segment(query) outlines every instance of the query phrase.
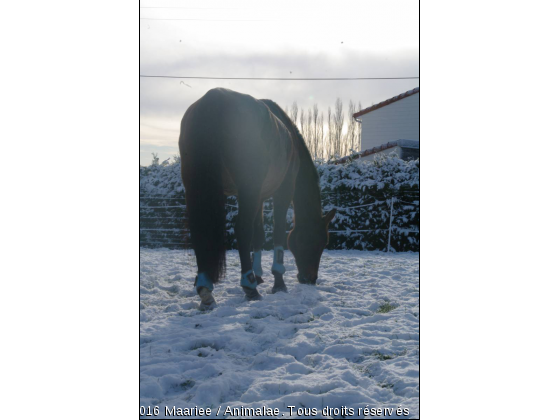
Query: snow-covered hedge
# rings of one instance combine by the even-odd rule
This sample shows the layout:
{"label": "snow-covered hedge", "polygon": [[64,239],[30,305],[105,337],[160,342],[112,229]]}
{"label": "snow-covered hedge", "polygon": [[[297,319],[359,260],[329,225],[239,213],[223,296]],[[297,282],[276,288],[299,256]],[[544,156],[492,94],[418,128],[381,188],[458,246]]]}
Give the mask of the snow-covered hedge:
{"label": "snow-covered hedge", "polygon": [[[323,162],[317,163],[322,195],[322,204],[325,212],[333,208],[337,209],[336,217],[331,223],[329,249],[349,249],[386,250],[387,246],[391,205],[393,199],[393,217],[391,233],[391,247],[397,251],[419,251],[419,160],[405,162],[395,156],[381,155],[372,161],[358,160],[339,165]],[[157,246],[184,247],[188,239],[185,230],[184,192],[180,174],[180,164],[177,160],[171,164],[155,164],[140,169],[141,221],[141,246]],[[237,216],[236,197],[228,197],[228,236],[231,248],[235,248],[234,224]],[[268,200],[264,206],[264,219],[267,242],[264,249],[272,249],[272,201]],[[291,228],[292,212],[291,208],[287,215],[287,230]]]}

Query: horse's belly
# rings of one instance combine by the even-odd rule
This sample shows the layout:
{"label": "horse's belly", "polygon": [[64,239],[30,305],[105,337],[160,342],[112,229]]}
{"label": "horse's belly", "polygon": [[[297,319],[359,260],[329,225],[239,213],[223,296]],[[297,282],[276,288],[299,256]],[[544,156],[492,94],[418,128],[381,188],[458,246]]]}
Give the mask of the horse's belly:
{"label": "horse's belly", "polygon": [[[271,165],[263,182],[261,189],[261,198],[266,199],[272,196],[282,183],[286,174],[287,166],[283,167],[279,167],[278,165]],[[229,196],[238,196],[238,188],[226,169],[222,175],[222,179],[224,195]]]}
{"label": "horse's belly", "polygon": [[285,175],[285,171],[273,170],[276,168],[271,168],[268,173],[263,183],[261,190],[261,197],[264,199],[271,197],[274,193],[281,185]]}

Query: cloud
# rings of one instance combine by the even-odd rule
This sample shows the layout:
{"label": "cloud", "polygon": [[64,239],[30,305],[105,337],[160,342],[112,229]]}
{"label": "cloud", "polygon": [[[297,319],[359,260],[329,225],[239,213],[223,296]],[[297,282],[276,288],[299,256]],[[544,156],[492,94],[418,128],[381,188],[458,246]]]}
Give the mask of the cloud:
{"label": "cloud", "polygon": [[[153,64],[142,68],[143,74],[208,76],[259,77],[377,77],[416,76],[419,72],[418,52],[414,51],[405,51],[388,55],[359,52],[347,52],[334,57],[323,54],[292,54],[282,51],[273,53],[260,53],[236,55],[231,54],[190,56],[165,65]],[[317,102],[321,110],[325,109],[339,97],[345,102],[351,99],[366,104],[378,102],[417,86],[419,80],[389,81],[251,81],[227,80],[185,80],[192,88],[187,87],[177,79],[141,79],[141,114],[156,114],[165,115],[183,113],[189,105],[213,87],[224,87],[246,93],[258,98],[269,98],[283,106],[296,101],[305,107]]]}
{"label": "cloud", "polygon": [[[350,8],[335,2],[306,3],[305,11],[298,1],[275,8],[260,2],[247,9],[197,11],[168,9],[144,11],[146,17],[231,19],[231,21],[141,21],[141,73],[149,75],[251,77],[384,77],[419,76],[418,23],[418,6],[407,1],[374,1],[357,2]],[[307,109],[316,104],[325,114],[329,106],[333,107],[337,97],[342,100],[346,108],[349,100],[360,102],[364,108],[418,86],[418,80],[340,81],[260,81],[176,79],[144,79],[140,81],[141,153],[143,164],[151,162],[151,152],[157,150],[160,155],[177,151],[180,121],[187,108],[212,88],[223,87],[251,95],[259,99],[272,99],[282,107],[297,102],[300,109]],[[278,22],[262,21],[241,22],[234,19],[266,19],[276,17]]]}

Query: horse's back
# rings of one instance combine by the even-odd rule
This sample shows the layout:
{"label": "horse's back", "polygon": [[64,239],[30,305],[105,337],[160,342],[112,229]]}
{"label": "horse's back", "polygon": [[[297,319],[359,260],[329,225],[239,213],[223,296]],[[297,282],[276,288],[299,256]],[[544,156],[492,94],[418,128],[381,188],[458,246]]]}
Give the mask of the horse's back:
{"label": "horse's back", "polygon": [[244,128],[236,123],[239,114],[245,112],[248,116],[258,112],[258,105],[254,99],[248,95],[243,94],[222,88],[216,88],[209,91],[203,96],[189,107],[185,113],[181,122],[181,133],[179,144],[180,148],[187,150],[194,147],[210,137],[206,134],[211,134],[216,146],[221,146],[226,137],[227,131],[239,130]]}
{"label": "horse's back", "polygon": [[188,108],[181,123],[181,134],[179,142],[184,171],[183,177],[188,176],[189,167],[193,167],[192,159],[206,159],[210,161],[208,170],[221,171],[224,193],[228,195],[237,195],[239,190],[246,188],[253,188],[260,184],[260,194],[264,197],[270,196],[279,186],[287,172],[294,150],[294,146],[290,135],[284,124],[273,115],[265,104],[248,95],[221,88],[211,90]]}

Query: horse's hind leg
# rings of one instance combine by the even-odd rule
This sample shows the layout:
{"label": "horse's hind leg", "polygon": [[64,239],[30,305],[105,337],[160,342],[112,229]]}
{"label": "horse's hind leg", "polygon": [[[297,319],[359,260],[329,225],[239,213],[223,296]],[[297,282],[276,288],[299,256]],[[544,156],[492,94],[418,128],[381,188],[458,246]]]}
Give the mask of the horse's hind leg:
{"label": "horse's hind leg", "polygon": [[265,239],[265,235],[263,222],[262,202],[254,220],[253,229],[252,245],[253,249],[252,260],[252,267],[258,284],[265,283],[262,279],[263,272],[261,263],[262,253],[262,249],[264,245]]}
{"label": "horse's hind leg", "polygon": [[251,243],[253,235],[253,224],[258,210],[262,204],[259,200],[258,190],[252,192],[244,191],[239,191],[238,202],[238,219],[236,225],[236,233],[241,266],[241,285],[248,299],[259,299],[261,296],[257,290],[257,281],[253,269],[250,252],[251,248]]}
{"label": "horse's hind leg", "polygon": [[272,289],[272,293],[280,292],[287,292],[287,288],[283,279],[283,275],[285,272],[283,257],[284,253],[284,245],[286,241],[286,216],[290,201],[289,195],[282,191],[280,191],[273,196],[274,202],[274,230],[273,234],[274,240],[274,252],[272,270],[274,277],[274,285]]}

